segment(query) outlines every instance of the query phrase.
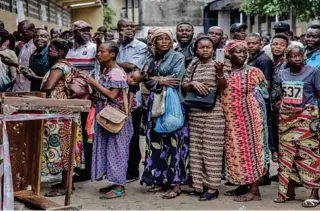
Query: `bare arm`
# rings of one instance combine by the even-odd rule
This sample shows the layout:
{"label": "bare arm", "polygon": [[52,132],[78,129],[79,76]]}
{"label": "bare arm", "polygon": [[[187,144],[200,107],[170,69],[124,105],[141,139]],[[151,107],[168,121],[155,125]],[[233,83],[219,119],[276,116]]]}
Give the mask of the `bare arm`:
{"label": "bare arm", "polygon": [[134,71],[136,67],[135,66],[134,64],[130,63],[118,63],[118,65],[124,69],[127,73]]}
{"label": "bare arm", "polygon": [[87,77],[87,83],[93,87],[95,87],[97,90],[98,91],[103,95],[112,100],[113,100],[118,96],[120,89],[115,89],[117,88],[110,89],[106,88],[96,81],[91,77]]}
{"label": "bare arm", "polygon": [[41,89],[41,91],[48,92],[49,92],[54,89],[56,85],[57,85],[59,81],[64,75],[62,71],[63,70],[56,68],[58,69],[54,69],[50,70],[50,71],[47,81],[46,81]]}

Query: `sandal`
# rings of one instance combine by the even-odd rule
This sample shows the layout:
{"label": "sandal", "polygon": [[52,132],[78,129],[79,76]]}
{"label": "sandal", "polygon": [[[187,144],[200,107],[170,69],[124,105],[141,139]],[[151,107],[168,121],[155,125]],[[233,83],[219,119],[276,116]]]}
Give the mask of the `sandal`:
{"label": "sandal", "polygon": [[154,193],[161,191],[163,188],[159,186],[155,186],[150,188],[147,190],[147,192]]}
{"label": "sandal", "polygon": [[99,192],[102,193],[107,193],[116,188],[116,185],[112,185],[104,188],[99,189]]}
{"label": "sandal", "polygon": [[176,191],[172,189],[172,190],[169,191],[165,193],[162,197],[164,199],[173,199],[179,196],[180,196],[181,192],[181,190]]}
{"label": "sandal", "polygon": [[217,189],[216,192],[212,193],[206,192],[202,195],[200,196],[199,201],[205,201],[217,199],[219,195],[219,191]]}
{"label": "sandal", "polygon": [[261,200],[261,196],[259,194],[247,193],[247,194],[236,196],[238,197],[235,197],[233,201],[240,202],[256,201],[260,201]]}
{"label": "sandal", "polygon": [[[62,183],[58,183],[53,185],[49,188],[56,190],[54,189],[64,189],[64,184]],[[72,186],[72,190],[75,191],[75,188],[73,184]]]}
{"label": "sandal", "polygon": [[247,193],[248,193],[249,189],[248,191],[248,186],[239,186],[238,188],[228,191],[225,193],[223,194],[226,196],[236,196],[243,195]]}
{"label": "sandal", "polygon": [[[118,191],[116,190],[111,190],[111,191],[107,193],[102,196],[100,196],[101,201],[102,200],[109,199],[119,198],[123,196],[124,196],[125,192],[125,190]],[[111,193],[115,195],[111,196],[109,196],[107,195]]]}
{"label": "sandal", "polygon": [[275,203],[285,203],[287,201],[294,201],[295,199],[295,194],[292,196],[287,197],[289,196],[285,196],[285,198],[279,196],[275,199],[274,200]]}
{"label": "sandal", "polygon": [[187,194],[187,195],[191,197],[199,197],[204,193],[199,192],[195,190],[192,191]]}
{"label": "sandal", "polygon": [[302,207],[307,208],[311,208],[316,207],[320,204],[320,200],[318,199],[307,199],[302,203]]}
{"label": "sandal", "polygon": [[45,197],[55,197],[64,196],[66,193],[67,192],[63,189],[53,189],[51,190],[47,193],[44,194]]}

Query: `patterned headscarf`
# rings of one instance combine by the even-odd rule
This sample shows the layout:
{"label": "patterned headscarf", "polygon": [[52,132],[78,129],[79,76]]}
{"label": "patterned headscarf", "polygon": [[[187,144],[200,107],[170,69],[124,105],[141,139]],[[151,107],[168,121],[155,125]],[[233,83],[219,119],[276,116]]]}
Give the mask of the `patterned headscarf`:
{"label": "patterned headscarf", "polygon": [[167,29],[163,29],[159,28],[155,30],[151,38],[152,47],[152,51],[154,55],[156,51],[156,42],[157,38],[163,35],[167,35],[170,38],[171,42],[171,48],[173,48],[173,44],[174,40],[173,39],[173,35],[171,31]]}
{"label": "patterned headscarf", "polygon": [[224,49],[225,49],[226,54],[229,55],[229,51],[237,46],[241,45],[242,46],[246,48],[247,50],[248,48],[246,41],[237,40],[233,40],[231,41],[226,45]]}

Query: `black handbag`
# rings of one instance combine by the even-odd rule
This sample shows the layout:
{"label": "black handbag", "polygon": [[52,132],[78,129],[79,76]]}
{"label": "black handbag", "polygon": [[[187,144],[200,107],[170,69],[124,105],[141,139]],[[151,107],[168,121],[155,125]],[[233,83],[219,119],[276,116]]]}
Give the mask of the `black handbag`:
{"label": "black handbag", "polygon": [[[213,109],[216,103],[217,98],[219,90],[214,90],[216,91],[209,91],[209,93],[205,96],[198,95],[197,93],[193,92],[189,92],[187,93],[183,103],[184,103],[185,106],[189,108],[196,108],[209,109]],[[193,80],[193,76],[197,67],[199,63],[197,64],[196,64],[193,70],[191,77],[191,81]]]}

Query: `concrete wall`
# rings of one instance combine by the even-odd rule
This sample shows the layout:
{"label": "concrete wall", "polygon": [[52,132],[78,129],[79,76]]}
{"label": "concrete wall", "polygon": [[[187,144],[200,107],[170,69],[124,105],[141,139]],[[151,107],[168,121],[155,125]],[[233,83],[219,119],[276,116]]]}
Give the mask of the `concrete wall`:
{"label": "concrete wall", "polygon": [[196,26],[203,26],[203,9],[207,4],[213,0],[141,0],[142,4],[142,12],[143,10],[142,18],[142,25],[147,26],[174,26],[181,22],[188,22]]}
{"label": "concrete wall", "polygon": [[103,25],[103,7],[101,6],[99,7],[89,7],[85,8],[73,9],[71,12],[71,21],[72,23],[78,20],[82,20],[87,22],[92,25],[93,29],[92,32],[96,32],[97,28]]}
{"label": "concrete wall", "polygon": [[[17,30],[17,20],[16,13],[12,13],[8,11],[0,9],[0,20],[2,20],[5,24],[5,28],[11,33]],[[25,18],[33,22],[37,28],[44,27],[42,26],[47,26],[49,31],[52,28],[58,28],[58,25],[53,23],[45,22],[44,23],[40,20],[28,17]],[[68,28],[64,27],[63,26],[62,30],[66,30]]]}

